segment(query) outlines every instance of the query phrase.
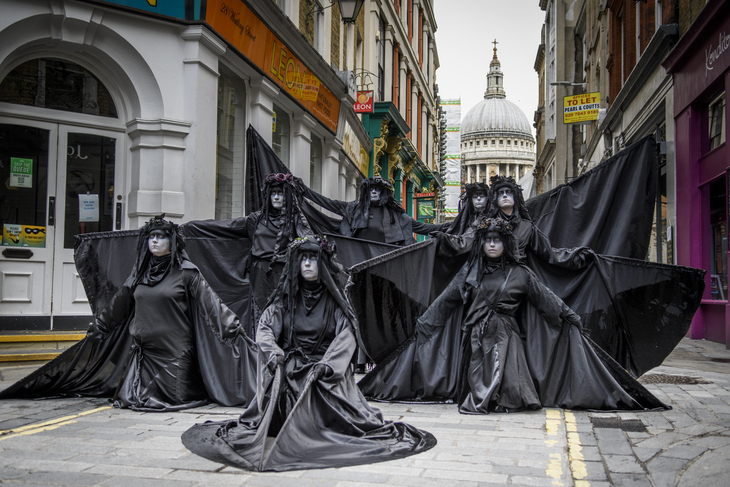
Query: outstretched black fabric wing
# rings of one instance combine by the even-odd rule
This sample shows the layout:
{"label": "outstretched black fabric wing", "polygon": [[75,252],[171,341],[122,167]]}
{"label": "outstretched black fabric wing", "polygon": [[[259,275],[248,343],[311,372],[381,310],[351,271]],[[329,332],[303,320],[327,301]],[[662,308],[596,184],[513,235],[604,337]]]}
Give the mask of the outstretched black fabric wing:
{"label": "outstretched black fabric wing", "polygon": [[554,248],[571,248],[585,246],[600,254],[641,259],[646,259],[651,236],[656,197],[658,172],[656,143],[653,136],[649,136],[633,144],[576,179],[530,199],[525,202],[531,219],[540,230],[547,235]]}

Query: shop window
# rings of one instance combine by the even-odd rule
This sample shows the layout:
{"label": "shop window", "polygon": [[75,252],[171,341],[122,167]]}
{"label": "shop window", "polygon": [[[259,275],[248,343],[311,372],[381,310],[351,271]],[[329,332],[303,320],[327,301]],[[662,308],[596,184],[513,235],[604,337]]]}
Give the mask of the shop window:
{"label": "shop window", "polygon": [[290,125],[289,114],[275,104],[273,105],[274,111],[272,122],[272,147],[277,155],[288,168],[289,166],[289,157],[290,143],[289,139],[290,131]]}
{"label": "shop window", "polygon": [[712,299],[721,300],[727,300],[727,228],[726,215],[727,203],[726,180],[723,178],[710,184],[710,233],[711,244],[710,249],[711,253],[710,260],[710,291]]}
{"label": "shop window", "polygon": [[0,101],[9,103],[113,118],[117,117],[116,107],[108,90],[98,78],[81,66],[64,60],[48,58],[38,58],[26,62],[13,69],[0,83]]}
{"label": "shop window", "polygon": [[322,193],[322,140],[318,137],[312,134],[312,140],[310,150],[310,182],[309,187],[317,193]]}
{"label": "shop window", "polygon": [[225,69],[221,69],[218,86],[217,117],[216,190],[215,219],[229,219],[243,216],[244,194],[244,170],[245,136],[246,125],[245,120],[245,91],[244,84],[230,72]]}
{"label": "shop window", "polygon": [[714,99],[708,106],[709,124],[709,150],[712,150],[725,142],[725,94],[723,93]]}

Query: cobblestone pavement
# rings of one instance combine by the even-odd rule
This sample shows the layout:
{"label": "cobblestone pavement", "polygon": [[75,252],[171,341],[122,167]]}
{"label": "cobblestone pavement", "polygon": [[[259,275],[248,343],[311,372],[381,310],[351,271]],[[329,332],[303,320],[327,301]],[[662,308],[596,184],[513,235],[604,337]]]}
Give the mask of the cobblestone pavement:
{"label": "cobblestone pavement", "polygon": [[[434,433],[439,444],[430,451],[404,459],[355,467],[275,473],[251,473],[213,463],[189,453],[180,442],[180,434],[196,422],[236,417],[242,410],[212,406],[174,413],[143,413],[110,408],[107,401],[96,399],[0,400],[0,482],[11,485],[196,486],[224,485],[289,486],[311,485],[324,486],[476,486],[507,485],[538,486],[730,486],[730,354],[723,345],[685,339],[664,364],[643,377],[648,388],[672,407],[671,411],[631,413],[598,413],[550,409],[524,413],[475,416],[458,414],[454,405],[377,404],[387,419],[402,420]],[[0,388],[7,385],[13,371],[0,370]]]}

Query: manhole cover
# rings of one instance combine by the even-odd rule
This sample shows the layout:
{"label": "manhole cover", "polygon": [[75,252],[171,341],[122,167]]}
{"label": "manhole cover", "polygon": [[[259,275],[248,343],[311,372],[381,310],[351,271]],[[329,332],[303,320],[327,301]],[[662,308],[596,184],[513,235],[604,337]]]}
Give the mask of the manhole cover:
{"label": "manhole cover", "polygon": [[709,384],[712,382],[706,380],[687,376],[683,376],[663,374],[648,374],[650,375],[645,375],[639,378],[638,381],[643,384],[684,384],[688,385],[695,384]]}
{"label": "manhole cover", "polygon": [[624,431],[637,432],[646,432],[646,427],[640,420],[636,419],[605,418],[599,418],[595,417],[590,419],[594,428],[605,428],[620,429]]}

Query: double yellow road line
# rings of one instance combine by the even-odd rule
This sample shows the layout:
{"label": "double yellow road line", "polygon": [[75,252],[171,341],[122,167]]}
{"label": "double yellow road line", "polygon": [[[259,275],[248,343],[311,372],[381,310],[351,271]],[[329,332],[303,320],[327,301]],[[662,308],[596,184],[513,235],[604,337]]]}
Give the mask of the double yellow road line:
{"label": "double yellow road line", "polygon": [[552,484],[556,486],[563,485],[560,479],[563,477],[563,468],[564,452],[559,446],[561,442],[559,438],[564,430],[567,438],[568,448],[568,457],[571,474],[575,487],[589,487],[590,483],[584,479],[588,476],[574,414],[569,411],[564,411],[557,409],[545,409],[546,417],[545,423],[547,435],[545,442],[547,446],[560,448],[560,450],[550,454],[550,462],[545,474],[554,479]]}
{"label": "double yellow road line", "polygon": [[20,436],[30,435],[44,431],[56,429],[62,426],[75,423],[75,419],[81,417],[89,415],[106,410],[111,409],[111,405],[102,407],[86,411],[73,415],[63,417],[31,425],[5,430],[0,430],[0,441]]}

